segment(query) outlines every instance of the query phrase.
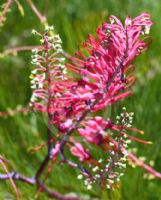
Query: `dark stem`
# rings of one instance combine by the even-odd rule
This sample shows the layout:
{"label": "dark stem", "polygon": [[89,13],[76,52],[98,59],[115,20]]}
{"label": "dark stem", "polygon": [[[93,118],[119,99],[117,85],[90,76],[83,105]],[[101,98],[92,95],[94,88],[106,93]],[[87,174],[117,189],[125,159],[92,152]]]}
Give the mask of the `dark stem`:
{"label": "dark stem", "polygon": [[38,185],[40,181],[39,182],[39,178],[44,170],[45,170],[45,166],[46,167],[48,163],[50,158],[49,159],[49,155],[47,155],[44,159],[37,171],[35,175],[35,179]]}
{"label": "dark stem", "polygon": [[45,55],[46,70],[48,85],[48,103],[47,107],[48,115],[48,121],[47,134],[48,152],[46,156],[40,166],[36,173],[35,177],[37,185],[37,186],[41,188],[41,190],[42,190],[41,186],[45,184],[43,183],[42,182],[40,186],[40,177],[43,172],[48,164],[48,163],[50,159],[50,152],[52,147],[52,143],[50,142],[52,138],[51,129],[51,122],[50,124],[51,119],[52,115],[51,117],[49,110],[50,109],[51,97],[51,79],[50,72],[49,55],[49,47],[48,40],[46,36],[45,34],[43,37],[45,45],[44,48],[45,46],[45,53],[46,57]]}
{"label": "dark stem", "polygon": [[48,85],[48,103],[47,107],[48,117],[48,130],[47,128],[48,137],[47,142],[48,140],[48,156],[50,153],[50,151],[52,147],[52,143],[50,142],[52,138],[51,129],[51,123],[50,123],[52,116],[51,117],[50,113],[49,109],[50,111],[51,97],[51,92],[52,94],[51,87],[51,79],[50,70],[49,55],[49,45],[48,40],[45,34],[43,37],[45,45],[44,48],[45,46],[45,51],[46,57],[45,55],[46,70]]}
{"label": "dark stem", "polygon": [[22,181],[23,182],[27,183],[31,185],[34,185],[35,183],[35,178],[29,178],[18,173],[14,171],[8,174],[9,175],[5,174],[0,174],[0,180],[5,180],[9,179],[9,177],[13,179]]}
{"label": "dark stem", "polygon": [[[50,198],[52,198],[60,200],[84,200],[78,197],[75,194],[71,195],[73,194],[64,195],[58,192],[52,191],[45,186],[44,184],[39,181],[39,186],[41,187],[41,191],[45,192]],[[0,174],[0,180],[9,180],[9,178],[12,178],[14,180],[18,180],[24,182],[22,183],[26,183],[30,185],[34,185],[38,183],[37,182],[36,178],[30,178],[23,175],[14,171],[12,172],[7,175],[8,174]],[[40,172],[40,171],[42,172],[43,171],[43,167],[41,167],[42,168],[38,171]]]}

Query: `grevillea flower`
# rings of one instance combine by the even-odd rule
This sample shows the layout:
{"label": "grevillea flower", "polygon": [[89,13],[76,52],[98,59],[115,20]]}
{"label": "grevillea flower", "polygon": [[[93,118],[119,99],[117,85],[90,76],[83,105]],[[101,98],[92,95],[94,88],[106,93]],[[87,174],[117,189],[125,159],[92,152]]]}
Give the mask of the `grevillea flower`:
{"label": "grevillea flower", "polygon": [[[145,33],[149,30],[152,23],[148,14],[145,13],[134,19],[127,17],[125,21],[124,27],[121,22],[114,16],[110,16],[111,24],[107,23],[103,23],[101,27],[96,30],[96,38],[90,35],[88,36],[88,40],[82,44],[82,51],[81,49],[76,53],[76,57],[71,57],[71,63],[66,66],[82,76],[78,83],[77,89],[75,90],[74,94],[70,94],[71,98],[75,101],[80,101],[81,106],[78,103],[77,107],[80,106],[83,110],[86,106],[85,104],[83,108],[82,101],[89,105],[91,101],[99,100],[92,110],[97,110],[104,109],[108,105],[128,96],[131,92],[127,91],[123,91],[134,81],[134,76],[128,73],[128,70],[132,70],[133,66],[131,65],[131,61],[145,49],[148,45],[145,41],[140,39],[140,35]],[[84,48],[89,55],[85,57],[83,54]],[[125,73],[127,73],[127,77]]]}
{"label": "grevillea flower", "polygon": [[[49,117],[49,124],[54,125],[58,129],[59,135],[55,143],[55,147],[50,152],[51,158],[60,155],[64,162],[81,170],[81,174],[78,176],[80,180],[83,176],[87,179],[83,182],[90,190],[92,184],[97,182],[103,186],[106,185],[109,189],[122,175],[121,170],[126,167],[126,158],[128,154],[127,149],[130,138],[139,142],[148,143],[148,142],[138,139],[128,134],[127,131],[131,130],[141,133],[140,131],[132,127],[133,113],[127,113],[125,109],[117,119],[116,123],[109,119],[104,119],[97,114],[90,116],[90,114],[104,109],[108,106],[132,94],[128,89],[134,82],[135,78],[133,74],[134,68],[132,64],[133,59],[148,47],[147,38],[143,34],[148,34],[152,24],[149,14],[144,13],[133,19],[127,17],[124,25],[114,16],[110,16],[110,23],[104,23],[96,31],[96,37],[89,35],[87,40],[80,47],[75,56],[71,56],[63,52],[61,45],[61,41],[58,35],[53,36],[49,36],[49,31],[42,35],[38,33],[40,35],[43,45],[42,47],[34,52],[33,63],[37,65],[36,69],[32,71],[31,81],[33,90],[33,95],[31,99],[32,107],[36,110],[42,112],[47,112]],[[77,163],[73,162],[64,155],[65,147],[69,147],[71,154],[77,158]],[[67,68],[76,74],[76,78],[69,77],[66,73]],[[102,152],[102,158],[92,152],[93,147]],[[68,58],[68,63],[64,65],[64,54]],[[83,162],[83,166],[80,166]]]}
{"label": "grevillea flower", "polygon": [[71,147],[70,150],[72,153],[74,155],[79,158],[80,161],[84,161],[89,159],[90,157],[90,156],[87,150],[85,150],[81,144],[77,142],[74,142],[74,146]]}

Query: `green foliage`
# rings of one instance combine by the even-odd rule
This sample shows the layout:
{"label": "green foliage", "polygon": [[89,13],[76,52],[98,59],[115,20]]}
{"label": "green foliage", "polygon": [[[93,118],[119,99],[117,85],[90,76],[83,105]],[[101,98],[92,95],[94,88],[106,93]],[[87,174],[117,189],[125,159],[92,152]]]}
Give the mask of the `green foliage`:
{"label": "green foliage", "polygon": [[[143,55],[135,61],[137,66],[136,72],[138,80],[133,89],[134,94],[125,101],[118,104],[112,110],[112,114],[116,114],[124,104],[129,111],[135,112],[135,126],[145,131],[144,139],[151,140],[154,144],[150,146],[141,144],[134,142],[130,145],[133,147],[138,147],[138,155],[147,157],[147,161],[154,160],[156,169],[161,171],[161,128],[160,124],[161,120],[161,108],[160,104],[161,100],[161,71],[160,67],[161,41],[161,32],[160,21],[161,5],[159,0],[139,0],[135,1],[131,0],[70,0],[40,1],[36,0],[35,3],[42,13],[46,15],[50,25],[54,25],[56,30],[60,35],[64,41],[63,45],[65,50],[72,53],[76,50],[78,43],[84,41],[88,33],[95,34],[94,32],[97,26],[107,19],[110,14],[115,15],[123,19],[128,15],[134,17],[144,11],[148,11],[151,15],[154,22],[151,34],[153,38],[153,42],[149,50]],[[0,154],[4,156],[11,161],[16,169],[26,175],[33,175],[42,159],[45,149],[33,154],[30,151],[30,149],[44,143],[46,135],[46,125],[44,117],[38,116],[34,113],[26,116],[22,115],[5,119],[0,119]],[[141,169],[128,167],[126,171],[126,175],[122,178],[120,188],[115,191],[101,191],[99,187],[92,191],[88,192],[77,179],[77,172],[65,166],[53,168],[48,184],[52,187],[61,192],[66,193],[74,191],[81,195],[96,196],[102,200],[157,200],[161,199],[160,180],[152,180],[148,181],[142,178],[145,172]],[[31,54],[28,52],[20,52],[18,56],[10,55],[0,58],[0,110],[5,112],[6,108],[14,108],[18,104],[25,105],[29,100],[31,92],[29,82],[29,76],[31,68],[30,59]],[[0,51],[1,53],[8,48],[27,45],[37,45],[37,41],[31,34],[31,29],[43,30],[43,26],[39,22],[38,18],[34,14],[25,0],[21,0],[20,12],[18,12],[17,5],[12,3],[11,8],[11,12],[7,13],[4,25],[0,31]],[[22,199],[27,200],[32,200],[37,189],[19,182],[15,182],[22,195]],[[0,199],[14,199],[13,192],[9,182],[0,182]],[[43,193],[39,198],[43,200],[48,199]],[[24,9],[24,17],[21,16]],[[2,5],[6,1],[1,1]],[[64,170],[63,175],[60,170]]]}

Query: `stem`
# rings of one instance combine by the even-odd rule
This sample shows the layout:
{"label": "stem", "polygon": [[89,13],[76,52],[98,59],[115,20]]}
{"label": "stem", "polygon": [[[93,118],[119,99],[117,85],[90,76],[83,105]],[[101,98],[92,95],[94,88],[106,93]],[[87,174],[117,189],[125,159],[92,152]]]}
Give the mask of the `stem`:
{"label": "stem", "polygon": [[14,171],[13,172],[6,174],[0,174],[0,180],[5,180],[9,179],[9,177],[16,180],[20,180],[21,181],[29,184],[30,185],[34,185],[35,183],[35,179],[33,178],[29,178],[22,175]]}
{"label": "stem", "polygon": [[44,159],[37,171],[35,177],[37,184],[39,184],[40,180],[39,182],[39,178],[44,170],[49,161],[49,155],[47,155]]}
{"label": "stem", "polygon": [[13,116],[19,113],[28,113],[30,110],[27,106],[25,107],[19,108],[13,109],[15,110],[10,109],[9,111],[1,112],[0,113],[0,117],[4,117]]}
{"label": "stem", "polygon": [[152,174],[156,177],[160,178],[161,180],[161,173],[158,172],[148,165],[143,162],[143,161],[139,159],[133,154],[132,153],[128,153],[128,156],[130,160],[131,160],[137,165],[143,168],[147,171]]}
{"label": "stem", "polygon": [[49,111],[50,107],[51,99],[51,91],[52,93],[50,86],[51,88],[51,78],[50,74],[49,57],[49,51],[48,40],[44,34],[43,40],[44,39],[45,44],[44,49],[45,47],[45,53],[46,57],[45,55],[46,70],[48,85],[48,103],[47,107],[48,117],[48,124],[47,131],[48,139],[47,137],[48,152],[46,156],[40,166],[37,172],[36,173],[35,177],[36,179],[37,185],[41,187],[39,178],[47,165],[50,159],[50,152],[52,147],[52,143],[50,142],[52,138],[51,131],[51,125],[50,120],[51,122],[51,116]]}
{"label": "stem", "polygon": [[48,88],[48,103],[47,107],[48,117],[48,131],[47,129],[48,135],[48,140],[47,138],[48,144],[48,156],[50,153],[50,151],[52,147],[52,143],[50,142],[52,138],[51,129],[51,123],[50,123],[52,116],[50,114],[50,109],[52,97],[51,96],[52,92],[51,87],[51,77],[50,70],[49,55],[49,49],[48,38],[47,40],[46,36],[43,37],[45,44],[45,52],[46,56],[45,57],[46,69],[46,73],[48,77],[47,76]]}
{"label": "stem", "polygon": [[[9,173],[7,168],[4,163],[2,159],[0,159],[0,164],[6,173],[6,177],[7,176],[9,180],[16,195],[16,199],[18,200],[19,198],[19,196],[17,188],[12,178]],[[4,177],[3,176],[3,178],[4,178]],[[1,178],[0,177],[0,179],[1,179]]]}
{"label": "stem", "polygon": [[6,2],[3,10],[1,15],[0,16],[0,25],[2,25],[4,20],[5,20],[5,16],[8,10],[10,5],[11,5],[12,1],[13,0],[7,0],[7,2]]}
{"label": "stem", "polygon": [[47,21],[46,16],[42,15],[35,5],[32,1],[33,0],[26,0],[30,6],[32,10],[38,18],[43,25],[46,25],[47,23]]}
{"label": "stem", "polygon": [[7,49],[3,52],[1,53],[0,54],[1,58],[2,56],[6,56],[10,54],[15,54],[20,51],[31,51],[33,49],[39,49],[44,47],[42,46],[21,46],[19,47],[15,47]]}
{"label": "stem", "polygon": [[50,190],[43,185],[41,185],[42,191],[46,192],[47,193],[49,197],[58,199],[59,200],[83,200],[83,199],[76,196],[75,194],[71,195],[63,195],[57,192],[54,192]]}
{"label": "stem", "polygon": [[[39,182],[39,186],[41,186],[41,191],[45,192],[49,197],[59,200],[84,200],[80,198],[73,194],[74,195],[68,194],[70,195],[62,195],[62,194],[58,192],[52,191],[46,187],[43,183]],[[14,171],[13,172],[5,174],[0,174],[0,180],[18,180],[24,182],[22,183],[26,183],[30,185],[35,185],[36,183],[36,178],[29,178],[18,173]],[[43,168],[44,167],[41,167],[41,171]]]}

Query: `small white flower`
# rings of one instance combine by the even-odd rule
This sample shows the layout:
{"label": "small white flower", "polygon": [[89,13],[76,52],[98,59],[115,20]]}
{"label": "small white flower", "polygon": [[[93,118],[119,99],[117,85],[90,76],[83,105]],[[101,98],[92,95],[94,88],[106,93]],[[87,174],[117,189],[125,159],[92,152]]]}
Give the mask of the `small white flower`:
{"label": "small white flower", "polygon": [[65,58],[59,58],[60,63],[61,62],[64,62],[65,60]]}
{"label": "small white flower", "polygon": [[44,39],[40,39],[41,44],[45,43],[44,42]]}
{"label": "small white flower", "polygon": [[111,24],[114,24],[115,23],[115,19],[111,18],[110,20]]}
{"label": "small white flower", "polygon": [[121,173],[120,172],[119,177],[121,177],[125,174],[123,173]]}
{"label": "small white flower", "polygon": [[90,190],[92,189],[92,186],[91,185],[87,185],[87,189]]}
{"label": "small white flower", "polygon": [[32,53],[37,54],[38,53],[38,49],[36,48],[34,49],[32,49]]}
{"label": "small white flower", "polygon": [[36,96],[37,95],[33,93],[33,95],[32,95],[30,100],[31,102],[35,102],[37,100]]}
{"label": "small white flower", "polygon": [[99,159],[98,162],[101,163],[103,162],[103,159]]}
{"label": "small white flower", "polygon": [[67,69],[65,67],[62,72],[64,73],[62,74],[67,74]]}
{"label": "small white flower", "polygon": [[36,89],[36,85],[33,85],[29,88],[33,89]]}
{"label": "small white flower", "polygon": [[84,185],[88,185],[88,180],[85,180],[84,183]]}
{"label": "small white flower", "polygon": [[150,27],[149,26],[145,26],[144,32],[145,34],[149,34],[150,30]]}
{"label": "small white flower", "polygon": [[131,124],[127,124],[128,129],[129,128],[133,126]]}
{"label": "small white flower", "polygon": [[106,185],[107,189],[110,189],[110,185]]}
{"label": "small white flower", "polygon": [[36,74],[37,73],[37,69],[35,69],[31,71],[32,74]]}
{"label": "small white flower", "polygon": [[93,168],[92,171],[94,172],[98,170],[100,168],[97,166]]}
{"label": "small white flower", "polygon": [[114,183],[114,180],[108,179],[109,183],[112,184]]}
{"label": "small white flower", "polygon": [[39,89],[42,89],[43,87],[43,83],[39,83],[38,85]]}
{"label": "small white flower", "polygon": [[96,178],[100,178],[100,175],[98,174],[95,175]]}
{"label": "small white flower", "polygon": [[77,177],[77,179],[82,179],[83,177],[82,173],[81,175],[80,173]]}
{"label": "small white flower", "polygon": [[110,142],[109,143],[110,146],[114,146],[114,144]]}
{"label": "small white flower", "polygon": [[46,76],[46,74],[44,73],[42,73],[42,80],[45,80]]}
{"label": "small white flower", "polygon": [[38,32],[34,29],[33,28],[31,33],[34,35]]}
{"label": "small white flower", "polygon": [[126,107],[122,107],[122,110],[126,111]]}
{"label": "small white flower", "polygon": [[36,77],[31,81],[35,82],[39,82],[41,80],[37,77]]}
{"label": "small white flower", "polygon": [[47,26],[45,29],[45,31],[53,31],[54,30],[54,26],[53,25],[51,26]]}
{"label": "small white flower", "polygon": [[134,116],[134,112],[132,112],[128,114],[131,116]]}

